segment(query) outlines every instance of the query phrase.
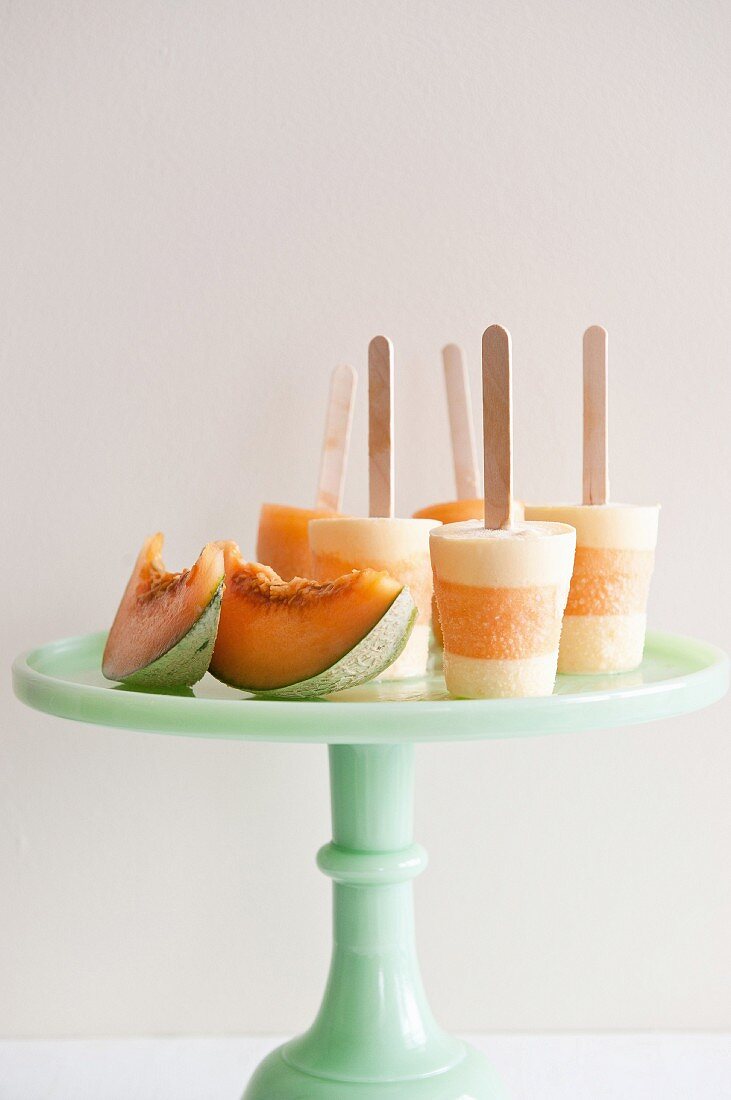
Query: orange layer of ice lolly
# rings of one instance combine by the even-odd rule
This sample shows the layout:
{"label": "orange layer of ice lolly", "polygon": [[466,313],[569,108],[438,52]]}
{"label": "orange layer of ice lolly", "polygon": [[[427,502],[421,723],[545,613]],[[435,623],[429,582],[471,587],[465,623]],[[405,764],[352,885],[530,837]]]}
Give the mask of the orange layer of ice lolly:
{"label": "orange layer of ice lolly", "polygon": [[547,655],[557,651],[561,627],[562,603],[556,586],[509,588],[481,588],[452,583],[436,577],[435,592],[438,604],[444,615],[444,644],[450,653],[466,657],[494,660],[527,658]]}
{"label": "orange layer of ice lolly", "polygon": [[573,574],[566,615],[625,615],[645,612],[654,562],[654,550],[605,549],[590,547],[577,547]]}

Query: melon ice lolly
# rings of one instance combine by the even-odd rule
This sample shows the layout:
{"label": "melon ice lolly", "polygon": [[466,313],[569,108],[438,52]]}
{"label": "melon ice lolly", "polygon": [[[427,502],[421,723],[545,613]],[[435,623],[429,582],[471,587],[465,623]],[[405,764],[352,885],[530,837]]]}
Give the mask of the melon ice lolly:
{"label": "melon ice lolly", "polygon": [[[442,355],[457,499],[432,504],[413,513],[414,518],[431,519],[446,524],[474,519],[482,521],[484,517],[484,499],[479,494],[479,477],[469,384],[464,357],[461,348],[454,344],[448,344],[442,350]],[[440,651],[443,647],[443,639],[436,600],[432,600],[432,635],[435,649],[434,654],[436,660],[440,660]],[[522,518],[522,504],[513,501],[513,515],[516,520]]]}
{"label": "melon ice lolly", "polygon": [[311,559],[308,534],[309,521],[316,518],[328,518],[339,513],[341,508],[351,429],[357,374],[350,365],[339,365],[332,372],[316,502],[314,509],[267,503],[263,504],[260,513],[256,552],[258,561],[268,564],[283,580],[311,577]]}
{"label": "melon ice lolly", "polygon": [[576,530],[577,543],[574,571],[562,629],[558,668],[561,673],[629,672],[642,662],[646,627],[646,607],[654,561],[659,509],[654,506],[637,506],[617,504],[588,505],[526,506],[526,513],[530,520],[548,520],[571,524]]}
{"label": "melon ice lolly", "polygon": [[575,545],[575,531],[567,524],[526,522],[515,518],[512,495],[512,414],[510,337],[502,327],[493,324],[483,335],[484,523],[476,519],[439,526],[429,533],[436,599],[444,638],[444,673],[448,690],[456,697],[485,698],[551,695],[555,680],[561,624],[569,588]]}
{"label": "melon ice lolly", "polygon": [[389,340],[379,335],[369,344],[369,475],[370,515],[366,518],[344,517],[311,520],[309,528],[314,578],[320,580],[341,575],[353,569],[372,569],[386,572],[408,587],[418,610],[416,623],[402,655],[380,677],[394,679],[423,675],[427,668],[433,586],[429,553],[429,533],[435,525],[433,520],[394,518],[393,380],[393,349]]}
{"label": "melon ice lolly", "polygon": [[640,506],[609,503],[607,408],[607,333],[601,326],[592,326],[585,331],[583,343],[584,403],[583,445],[583,505],[525,506],[529,519],[568,522],[577,529],[577,546],[574,571],[562,632],[558,666],[561,673],[632,672],[642,661],[646,628],[646,608],[654,560],[659,514],[659,506]]}

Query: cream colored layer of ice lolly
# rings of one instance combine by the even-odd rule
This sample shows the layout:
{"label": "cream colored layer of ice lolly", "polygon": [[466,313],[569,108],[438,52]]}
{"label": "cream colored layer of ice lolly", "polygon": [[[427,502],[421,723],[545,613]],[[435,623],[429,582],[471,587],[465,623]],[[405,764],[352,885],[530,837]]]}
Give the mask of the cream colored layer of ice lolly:
{"label": "cream colored layer of ice lolly", "polygon": [[659,505],[645,506],[610,503],[602,505],[524,505],[526,520],[564,523],[574,527],[577,533],[577,546],[612,549],[655,550],[657,539]]}
{"label": "cream colored layer of ice lolly", "polygon": [[443,656],[443,666],[446,683],[451,694],[459,698],[510,698],[542,696],[552,693],[556,674],[556,651],[547,655],[518,659],[479,659],[453,654],[445,650]]}

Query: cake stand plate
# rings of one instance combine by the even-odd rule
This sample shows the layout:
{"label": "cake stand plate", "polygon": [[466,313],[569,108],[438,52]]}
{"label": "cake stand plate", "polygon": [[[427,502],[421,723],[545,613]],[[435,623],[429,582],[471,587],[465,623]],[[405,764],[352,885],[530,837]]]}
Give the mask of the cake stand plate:
{"label": "cake stand plate", "polygon": [[325,743],[329,744],[333,839],[318,852],[318,867],[333,880],[334,945],[329,977],[320,1012],[309,1031],[274,1051],[259,1067],[244,1093],[244,1100],[499,1100],[507,1097],[493,1069],[473,1048],[444,1032],[432,1017],[421,983],[414,944],[412,880],[426,866],[426,853],[412,838],[414,742],[513,737],[614,727],[686,713],[715,702],[728,690],[729,659],[715,647],[688,638],[656,633],[648,635],[645,658],[637,672],[612,676],[559,677],[553,696],[535,699],[476,701],[449,699],[440,674],[398,683],[377,682],[310,703],[260,699],[226,688],[207,675],[194,689],[168,693],[139,692],[105,682],[100,670],[104,633],[50,643],[17,659],[13,672],[16,695],[31,707],[62,717],[107,726],[202,737]]}

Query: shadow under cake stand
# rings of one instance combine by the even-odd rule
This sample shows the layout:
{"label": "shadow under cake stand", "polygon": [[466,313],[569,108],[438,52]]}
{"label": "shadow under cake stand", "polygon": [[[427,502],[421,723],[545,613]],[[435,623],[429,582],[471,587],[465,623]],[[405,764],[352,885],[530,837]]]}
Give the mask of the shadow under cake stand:
{"label": "shadow under cake stand", "polygon": [[309,1030],[271,1053],[257,1069],[244,1094],[245,1100],[502,1100],[507,1096],[493,1068],[477,1051],[437,1026],[425,998],[415,951],[411,880],[426,867],[426,852],[412,838],[414,744],[418,742],[519,737],[614,727],[664,718],[697,710],[719,699],[728,688],[729,658],[708,644],[670,634],[648,634],[644,662],[636,672],[611,676],[559,677],[553,697],[481,701],[449,699],[440,675],[396,683],[378,682],[309,703],[258,699],[227,688],[207,675],[194,689],[164,695],[135,691],[104,681],[100,669],[105,634],[95,634],[48,644],[17,659],[13,668],[15,692],[24,703],[53,715],[104,726],[199,737],[322,743],[329,745],[333,839],[318,852],[318,867],[333,880],[334,945],[328,981],[319,1015]]}

